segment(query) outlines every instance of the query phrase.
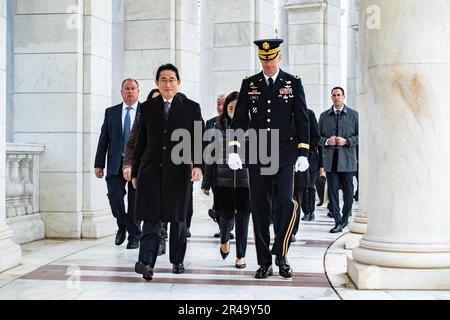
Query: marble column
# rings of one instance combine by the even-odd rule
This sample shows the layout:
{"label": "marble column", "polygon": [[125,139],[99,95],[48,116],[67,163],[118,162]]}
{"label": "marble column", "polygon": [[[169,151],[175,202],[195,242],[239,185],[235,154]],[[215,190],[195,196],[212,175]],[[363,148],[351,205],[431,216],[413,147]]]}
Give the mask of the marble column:
{"label": "marble column", "polygon": [[0,0],[0,107],[0,133],[0,258],[0,272],[11,268],[17,265],[21,262],[21,251],[20,247],[12,241],[13,232],[5,223],[6,216],[5,197],[5,155],[6,135],[5,120],[6,114],[5,110],[6,96],[6,23],[6,0]]}
{"label": "marble column", "polygon": [[[367,121],[365,118],[367,111],[367,99],[366,90],[363,86],[360,79],[360,68],[359,41],[359,0],[349,0],[348,25],[348,45],[347,90],[346,94],[347,98],[346,102],[348,106],[358,111],[360,116],[359,155],[359,159],[365,157],[370,153],[365,142],[368,132],[366,125]],[[367,170],[366,161],[360,159],[359,174],[358,193],[359,198],[358,203],[358,210],[348,228],[350,232],[346,236],[346,241],[345,245],[346,249],[351,250],[357,247],[362,236],[366,232],[367,226],[367,221],[366,198],[369,192],[368,188],[369,186],[370,176]]]}
{"label": "marble column", "polygon": [[201,23],[200,28],[200,78],[202,81],[202,85],[200,97],[200,101],[199,102],[202,108],[202,114],[205,120],[209,120],[214,116],[216,116],[216,98],[214,90],[213,73],[213,64],[214,34],[212,31],[214,28],[214,1],[200,1],[201,6],[200,13],[200,19]]}
{"label": "marble column", "polygon": [[[348,261],[348,274],[359,289],[450,289],[450,218],[446,202],[440,200],[447,199],[450,182],[442,176],[450,160],[450,147],[447,139],[450,122],[447,94],[450,81],[450,53],[446,39],[450,33],[450,3],[445,0],[434,0],[432,7],[426,0],[360,0],[361,53],[368,57],[360,73],[366,83],[368,100],[366,121],[371,133],[366,142],[370,153],[364,160],[370,173],[370,196],[366,200],[369,219],[366,233]],[[436,28],[435,21],[440,21],[440,27]]]}
{"label": "marble column", "polygon": [[83,120],[84,116],[83,107],[83,39],[83,0],[71,0],[51,2],[44,0],[16,0],[14,31],[14,143],[38,143],[47,146],[40,162],[40,207],[45,224],[47,238],[81,238],[83,214],[83,156],[84,152],[83,139],[84,129]]}
{"label": "marble column", "polygon": [[111,106],[112,66],[112,0],[85,0],[83,25],[84,29],[84,55],[83,68],[84,72],[83,131],[83,208],[82,238],[98,238],[113,234],[117,230],[117,225],[112,215],[107,197],[107,190],[105,180],[100,180],[95,177],[93,166],[101,127],[103,122],[105,107]]}
{"label": "marble column", "polygon": [[342,12],[340,0],[286,0],[284,6],[288,16],[288,37],[286,45],[288,45],[288,61],[289,71],[294,74],[298,74],[302,79],[307,99],[308,107],[314,111],[317,116],[331,105],[330,96],[331,89],[335,86],[341,85],[341,18]]}
{"label": "marble column", "polygon": [[358,110],[357,95],[357,79],[359,75],[358,58],[359,26],[359,9],[358,0],[348,0],[349,2],[347,17],[348,28],[347,31],[347,81],[346,101],[347,105],[354,109]]}
{"label": "marble column", "polygon": [[140,100],[144,102],[150,90],[155,87],[154,81],[156,76],[156,72],[159,66],[166,63],[174,63],[179,69],[182,82],[180,90],[190,98],[198,101],[199,97],[200,51],[200,39],[199,18],[200,8],[197,0],[125,0],[124,4],[125,18],[124,24],[125,42],[125,49],[124,76],[136,78],[141,84],[141,91]]}
{"label": "marble column", "polygon": [[263,38],[273,38],[276,36],[275,31],[275,9],[273,0],[230,0],[226,1],[218,0],[214,0],[214,47],[213,51],[214,57],[214,89],[215,97],[223,93],[227,94],[239,90],[244,76],[253,74],[260,72],[261,68],[257,54],[257,48],[253,42],[258,39]]}

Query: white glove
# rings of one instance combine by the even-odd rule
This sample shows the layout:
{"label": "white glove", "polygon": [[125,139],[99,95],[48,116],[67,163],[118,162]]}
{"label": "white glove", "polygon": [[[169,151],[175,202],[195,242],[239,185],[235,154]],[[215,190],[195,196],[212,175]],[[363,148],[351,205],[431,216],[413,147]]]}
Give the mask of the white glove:
{"label": "white glove", "polygon": [[228,166],[234,171],[236,171],[240,169],[243,169],[243,165],[240,156],[236,153],[230,153],[229,155],[228,162]]}
{"label": "white glove", "polygon": [[302,156],[300,157],[299,157],[295,165],[295,172],[305,172],[309,167],[309,163],[307,157]]}

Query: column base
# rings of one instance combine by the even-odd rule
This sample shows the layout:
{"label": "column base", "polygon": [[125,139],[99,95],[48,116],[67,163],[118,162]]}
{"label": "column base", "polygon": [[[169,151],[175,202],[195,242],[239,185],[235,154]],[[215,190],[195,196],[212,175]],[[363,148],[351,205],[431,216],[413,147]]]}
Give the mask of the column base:
{"label": "column base", "polygon": [[83,217],[82,212],[42,212],[42,217],[45,223],[46,231],[46,238],[61,239],[81,239],[81,229],[82,221]]}
{"label": "column base", "polygon": [[395,268],[372,266],[357,262],[351,257],[347,257],[347,273],[355,285],[359,290],[450,290],[450,268],[446,269],[417,269]]}
{"label": "column base", "polygon": [[350,223],[348,227],[350,232],[358,234],[365,234],[367,230],[367,219],[365,218],[356,216],[351,223]]}
{"label": "column base", "polygon": [[13,242],[12,239],[13,232],[8,226],[4,224],[0,224],[0,272],[10,269],[20,264],[21,262],[22,255],[20,246]]}
{"label": "column base", "polygon": [[359,246],[360,240],[362,239],[363,235],[358,233],[348,232],[345,239],[345,249],[348,250],[352,250]]}
{"label": "column base", "polygon": [[111,210],[105,210],[98,212],[89,212],[83,214],[82,231],[82,238],[87,239],[97,239],[109,236],[114,234],[117,230],[117,226],[116,219],[112,215]]}
{"label": "column base", "polygon": [[43,220],[41,214],[33,214],[33,215],[10,218],[7,219],[7,224],[13,231],[13,241],[19,245],[30,242],[45,239],[45,225]]}

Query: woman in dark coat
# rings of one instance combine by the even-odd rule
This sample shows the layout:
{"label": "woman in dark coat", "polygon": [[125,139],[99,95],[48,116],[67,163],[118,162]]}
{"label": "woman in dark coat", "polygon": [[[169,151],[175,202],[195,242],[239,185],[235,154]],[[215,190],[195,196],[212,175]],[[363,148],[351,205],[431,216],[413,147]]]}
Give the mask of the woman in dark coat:
{"label": "woman in dark coat", "polygon": [[[235,264],[236,268],[241,269],[246,267],[245,257],[247,245],[248,230],[250,214],[249,181],[248,183],[248,169],[236,171],[231,170],[227,164],[226,157],[226,131],[230,126],[233,117],[238,95],[238,92],[233,92],[226,98],[224,110],[214,128],[222,133],[223,142],[223,150],[222,155],[217,155],[213,164],[207,164],[205,168],[205,174],[202,185],[203,194],[209,195],[211,187],[214,188],[214,208],[217,215],[220,216],[220,225],[221,241],[220,252],[223,259],[226,259],[230,252],[230,233],[235,219],[236,235],[236,260]],[[220,156],[220,160],[216,158]]]}

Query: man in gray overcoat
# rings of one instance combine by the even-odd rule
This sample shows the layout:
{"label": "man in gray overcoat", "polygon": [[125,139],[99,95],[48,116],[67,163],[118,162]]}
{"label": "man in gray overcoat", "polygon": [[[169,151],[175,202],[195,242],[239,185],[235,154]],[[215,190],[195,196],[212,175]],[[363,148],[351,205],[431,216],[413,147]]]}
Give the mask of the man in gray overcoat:
{"label": "man in gray overcoat", "polygon": [[[323,164],[326,172],[328,185],[328,193],[331,204],[333,216],[335,220],[335,227],[329,232],[334,233],[340,233],[348,224],[348,220],[351,213],[353,202],[353,178],[354,174],[357,170],[357,148],[359,137],[358,113],[354,110],[349,108],[344,104],[345,98],[345,90],[339,87],[332,89],[332,95],[333,107],[321,114],[319,121],[319,129],[321,137],[320,145],[323,149]],[[340,187],[343,189],[344,200],[343,213],[341,217],[339,202],[339,191]]]}

